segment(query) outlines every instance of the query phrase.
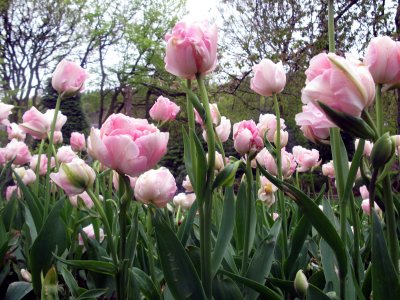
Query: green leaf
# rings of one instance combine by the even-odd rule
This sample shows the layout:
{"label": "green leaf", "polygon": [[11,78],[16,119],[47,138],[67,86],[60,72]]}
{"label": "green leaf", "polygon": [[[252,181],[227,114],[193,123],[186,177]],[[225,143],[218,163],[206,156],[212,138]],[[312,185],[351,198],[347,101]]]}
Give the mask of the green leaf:
{"label": "green leaf", "polygon": [[4,300],[18,300],[22,299],[26,295],[33,290],[33,287],[31,283],[22,281],[11,282],[7,289],[7,291]]}
{"label": "green leaf", "polygon": [[177,235],[182,245],[186,245],[186,243],[188,239],[190,231],[192,228],[194,220],[196,216],[198,205],[198,201],[196,200],[192,205],[190,209],[186,214],[185,218],[180,226],[178,230],[178,234]]}
{"label": "green leaf", "polygon": [[72,296],[77,297],[79,296],[79,287],[75,279],[72,274],[66,267],[62,267],[61,272],[62,278],[63,276],[64,281],[68,287],[71,292]]}
{"label": "green leaf", "polygon": [[64,204],[64,200],[58,200],[49,214],[42,228],[32,246],[30,250],[29,258],[32,277],[32,283],[36,294],[40,294],[41,288],[41,273],[47,273],[51,266],[53,258],[52,254],[57,248],[57,253],[62,253],[66,248],[67,243],[66,238],[66,229],[64,224],[61,219],[60,214]]}
{"label": "green leaf", "polygon": [[331,300],[331,298],[327,296],[324,292],[317,287],[311,284],[309,284],[307,291],[307,293],[306,298],[312,300]]}
{"label": "green leaf", "polygon": [[217,174],[213,184],[213,189],[214,189],[221,186],[227,187],[231,187],[234,183],[236,173],[240,165],[243,164],[243,161],[236,161],[225,166],[223,170]]}
{"label": "green leaf", "polygon": [[206,154],[204,150],[201,142],[198,137],[195,133],[193,130],[191,135],[194,141],[195,148],[196,162],[194,170],[197,192],[196,191],[196,196],[201,195],[204,191],[205,183],[206,185],[207,161]]}
{"label": "green leaf", "polygon": [[139,225],[138,210],[139,212],[138,206],[135,206],[135,210],[133,214],[132,220],[127,237],[127,243],[126,241],[127,248],[126,252],[129,256],[129,260],[128,267],[132,267],[136,251],[138,236],[139,229]]}
{"label": "green leaf", "polygon": [[[269,274],[272,264],[277,239],[280,232],[281,226],[281,219],[280,221],[275,222],[269,233],[268,237],[263,241],[261,243],[254,255],[250,263],[246,276],[247,278],[255,281],[261,284],[264,284],[265,279]],[[256,299],[258,294],[258,293],[253,290],[246,289],[246,299]]]}
{"label": "green leaf", "polygon": [[347,275],[347,253],[344,245],[335,228],[325,215],[319,208],[308,196],[298,189],[290,184],[277,179],[269,173],[257,163],[261,173],[275,185],[287,194],[293,199],[294,199],[305,215],[321,236],[327,242],[334,252],[337,258],[339,266],[339,276],[343,278]]}
{"label": "green leaf", "polygon": [[96,299],[98,299],[107,292],[107,289],[90,289],[92,290],[87,290],[82,292],[79,297],[76,298],[76,300]]}
{"label": "green leaf", "polygon": [[164,273],[164,277],[173,296],[177,299],[206,299],[202,285],[196,271],[185,250],[179,240],[169,226],[163,219],[162,214],[157,210],[152,220],[154,224],[161,265]]}
{"label": "green leaf", "polygon": [[91,271],[98,273],[109,275],[115,275],[116,273],[116,269],[114,265],[110,262],[101,261],[93,260],[66,260],[56,255],[54,255],[55,258],[63,263],[68,265],[74,267]]}
{"label": "green leaf", "polygon": [[[243,251],[244,243],[245,229],[245,225],[247,205],[248,200],[246,190],[246,182],[242,181],[240,185],[238,193],[236,199],[236,208],[235,231],[235,235],[236,249],[239,253],[242,249]],[[251,215],[250,230],[249,247],[249,251],[251,251],[254,242],[256,225],[256,212],[255,207],[256,201],[253,199],[251,202]]]}
{"label": "green leaf", "polygon": [[293,231],[291,243],[290,253],[284,263],[284,268],[286,276],[290,276],[293,271],[295,271],[293,268],[306,239],[309,233],[311,228],[311,224],[307,218],[307,217],[303,215]]}
{"label": "green leaf", "polygon": [[229,186],[225,191],[223,207],[222,218],[215,247],[212,256],[212,277],[214,277],[217,272],[222,261],[226,250],[231,240],[233,233],[234,226],[235,206],[235,198],[233,188]]}
{"label": "green leaf", "polygon": [[52,268],[50,268],[45,277],[42,283],[41,299],[55,300],[59,299],[58,294],[58,278],[56,270],[53,266]]}
{"label": "green leaf", "polygon": [[241,300],[244,298],[243,297],[240,290],[238,286],[232,279],[228,278],[221,278],[218,276],[214,278],[212,285],[213,292],[212,292],[214,300],[215,299],[224,299],[237,300]]}
{"label": "green leaf", "polygon": [[153,300],[161,299],[161,297],[156,288],[153,282],[149,276],[144,272],[141,270],[137,268],[133,268],[128,271],[131,272],[131,276],[134,276],[140,290],[146,298],[146,299]]}
{"label": "green leaf", "polygon": [[281,300],[281,296],[271,289],[264,285],[252,280],[233,273],[225,271],[226,270],[220,270],[219,272],[231,278],[237,282],[251,288],[259,293],[263,296],[270,300]]}
{"label": "green leaf", "polygon": [[374,299],[379,299],[392,300],[399,299],[400,291],[399,279],[390,257],[388,251],[380,221],[375,211],[372,208],[373,219],[372,251],[372,287]]}
{"label": "green leaf", "polygon": [[358,117],[355,117],[346,113],[340,112],[319,101],[318,102],[319,106],[325,113],[328,118],[339,127],[353,136],[365,139],[374,140],[376,135],[373,129],[362,119]]}

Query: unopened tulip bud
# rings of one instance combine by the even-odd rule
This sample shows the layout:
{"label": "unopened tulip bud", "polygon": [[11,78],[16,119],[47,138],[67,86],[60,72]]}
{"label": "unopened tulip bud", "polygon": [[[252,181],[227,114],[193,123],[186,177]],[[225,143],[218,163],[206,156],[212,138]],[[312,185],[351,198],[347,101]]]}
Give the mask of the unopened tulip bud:
{"label": "unopened tulip bud", "polygon": [[93,186],[95,178],[95,173],[93,169],[89,166],[81,159],[75,159],[68,163],[62,163],[58,173],[51,173],[50,178],[60,187],[64,190],[67,195],[72,196],[77,195],[83,193],[87,189]]}
{"label": "unopened tulip bud", "polygon": [[21,269],[20,272],[22,278],[27,282],[32,282],[32,277],[30,273],[30,272],[25,269]]}
{"label": "unopened tulip bud", "polygon": [[299,270],[296,274],[294,282],[294,287],[297,293],[301,298],[305,298],[309,284],[305,275],[302,270]]}
{"label": "unopened tulip bud", "polygon": [[[282,148],[286,146],[288,142],[288,132],[283,130],[280,130],[280,144],[281,148]],[[274,137],[274,144],[277,145],[277,132],[275,132]]]}
{"label": "unopened tulip bud", "polygon": [[386,133],[380,137],[375,143],[371,153],[371,158],[372,164],[375,169],[378,169],[383,166],[391,159],[394,154],[395,150],[395,144],[392,140],[389,134],[390,133]]}

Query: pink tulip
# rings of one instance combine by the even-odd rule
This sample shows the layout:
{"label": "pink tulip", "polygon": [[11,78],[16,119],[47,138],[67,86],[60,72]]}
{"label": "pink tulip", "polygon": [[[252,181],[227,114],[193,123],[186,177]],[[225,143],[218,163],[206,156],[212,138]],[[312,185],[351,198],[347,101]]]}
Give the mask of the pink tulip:
{"label": "pink tulip", "polygon": [[63,189],[68,196],[72,196],[80,194],[84,192],[88,188],[92,187],[95,179],[96,175],[93,169],[82,160],[77,158],[69,163],[61,163],[58,173],[51,173],[50,177],[57,185]]}
{"label": "pink tulip", "polygon": [[[26,169],[23,167],[19,167],[21,168],[15,168],[14,170],[17,174],[24,184],[24,185],[28,185],[35,182],[36,180],[36,176],[32,169]],[[14,181],[17,185],[17,181],[14,174],[13,175]]]}
{"label": "pink tulip", "polygon": [[376,83],[385,84],[389,84],[396,83],[400,82],[400,43],[393,40],[387,36],[373,38],[368,46],[366,55],[364,59],[364,63],[368,66],[370,72],[373,78]]}
{"label": "pink tulip", "polygon": [[369,192],[366,186],[364,185],[360,187],[359,190],[360,193],[362,198],[362,199],[366,200],[364,199],[369,199]]}
{"label": "pink tulip", "polygon": [[26,137],[26,136],[25,132],[20,129],[19,125],[15,123],[11,123],[7,128],[8,138],[9,140],[16,139],[20,141],[24,141]]}
{"label": "pink tulip", "polygon": [[[226,142],[229,138],[231,130],[231,121],[224,116],[222,116],[221,119],[220,124],[214,128],[219,139],[222,143]],[[203,137],[207,142],[207,135],[206,130],[203,130]]]}
{"label": "pink tulip", "polygon": [[252,152],[257,152],[261,150],[263,146],[263,139],[259,135],[259,131],[255,124],[253,120],[249,120],[247,121],[243,121],[234,124],[233,129],[234,149],[235,147],[236,151],[243,155]]}
{"label": "pink tulip", "polygon": [[78,158],[77,154],[72,150],[71,146],[63,146],[57,149],[57,158],[60,163],[67,163],[71,162],[74,158]]}
{"label": "pink tulip", "polygon": [[[48,160],[46,155],[41,153],[40,160],[39,175],[45,175],[47,172],[47,166]],[[35,173],[36,171],[38,160],[38,155],[33,155],[30,161],[30,167]],[[51,157],[50,168],[51,169],[55,167],[55,161],[54,157]]]}
{"label": "pink tulip", "polygon": [[315,57],[310,62],[310,68],[306,71],[307,77],[306,86],[302,91],[302,101],[306,104],[310,102],[314,102],[319,101],[327,105],[336,110],[355,116],[360,116],[363,109],[369,106],[373,103],[375,94],[375,84],[371,75],[367,67],[353,59],[346,59],[331,53],[327,54],[323,53]]}
{"label": "pink tulip", "polygon": [[[363,211],[366,215],[370,215],[370,205],[368,197],[367,199],[364,199],[361,204],[361,207]],[[381,208],[378,206],[376,202],[374,202],[374,208],[377,213],[381,212]]]}
{"label": "pink tulip", "polygon": [[12,105],[6,104],[0,101],[0,124],[7,125],[9,124],[8,116],[12,113],[11,110],[15,107]]}
{"label": "pink tulip", "polygon": [[[224,167],[225,166],[222,155],[218,152],[216,150],[215,155],[215,167],[214,167],[216,172],[220,172]],[[206,156],[207,162],[208,160],[208,154],[207,152]]]}
{"label": "pink tulip", "polygon": [[[81,229],[84,232],[88,239],[95,239],[96,237],[94,230],[93,224],[91,224]],[[99,231],[99,242],[101,243],[104,239],[104,233],[103,229],[100,228]],[[79,232],[78,239],[78,243],[81,247],[82,246],[84,245],[84,241],[83,238]]]}
{"label": "pink tulip", "polygon": [[[261,114],[259,118],[259,122],[257,125],[257,127],[259,131],[259,136],[263,139],[264,139],[264,135],[267,134],[267,139],[272,143],[274,143],[275,134],[277,126],[277,122],[276,117],[274,114]],[[285,122],[285,120],[281,118],[280,121],[280,127],[283,131],[286,127]]]}
{"label": "pink tulip", "polygon": [[323,175],[328,177],[331,178],[335,178],[335,172],[334,167],[332,159],[331,161],[327,163],[322,165],[322,171]]}
{"label": "pink tulip", "polygon": [[62,144],[63,142],[63,136],[61,131],[55,131],[53,137],[53,144],[57,145],[58,144]]}
{"label": "pink tulip", "polygon": [[134,177],[146,171],[155,166],[166,153],[169,133],[160,132],[154,125],[149,124],[147,120],[131,118],[122,114],[112,114],[105,122],[99,131],[92,128],[88,142],[88,150],[89,154],[106,166],[124,174]]}
{"label": "pink tulip", "polygon": [[161,208],[166,206],[168,202],[172,200],[175,194],[177,187],[173,176],[168,169],[162,167],[156,170],[150,170],[144,173],[138,177],[135,187],[135,191],[134,191],[136,199],[145,204],[153,203],[157,207]]}
{"label": "pink tulip", "polygon": [[186,194],[184,193],[180,193],[174,197],[173,200],[175,206],[179,206],[182,208],[180,209],[186,210],[190,209],[196,199],[196,195],[193,193]]}
{"label": "pink tulip", "polygon": [[84,82],[88,77],[88,73],[76,63],[63,59],[57,66],[52,76],[52,85],[55,90],[60,94],[64,93],[68,95],[73,95],[80,91],[84,91]]}
{"label": "pink tulip", "polygon": [[279,214],[275,212],[272,214],[273,221],[275,221],[279,218]]}
{"label": "pink tulip", "polygon": [[[372,149],[374,144],[371,142],[366,140],[364,145],[363,154],[368,157],[371,155]],[[356,139],[355,142],[355,149],[357,149],[358,148],[359,140],[360,139]]]}
{"label": "pink tulip", "polygon": [[154,105],[151,108],[149,112],[151,118],[156,121],[161,121],[165,122],[168,121],[175,120],[176,117],[180,110],[180,107],[173,102],[168,99],[168,98],[161,96],[159,96]]}
{"label": "pink tulip", "polygon": [[258,191],[258,198],[265,203],[268,208],[272,206],[275,202],[275,197],[274,193],[279,189],[269,181],[266,177],[262,176],[260,178],[261,187]]}
{"label": "pink tulip", "polygon": [[[218,107],[216,103],[212,103],[214,104],[209,104],[210,111],[212,120],[212,123],[216,126],[220,125],[221,121],[221,116]],[[205,126],[203,120],[195,108],[194,113],[195,111],[195,121],[203,127]]]}
{"label": "pink tulip", "polygon": [[337,127],[310,101],[308,104],[302,107],[303,111],[295,116],[296,123],[300,128],[306,138],[315,143],[326,143],[329,138],[330,134],[329,128],[333,127]]}
{"label": "pink tulip", "polygon": [[[50,133],[51,125],[54,115],[54,110],[52,109],[47,110],[46,113],[43,114],[33,107],[24,113],[23,117],[23,123],[19,125],[24,132],[29,134],[36,139],[46,139],[49,133]],[[67,117],[60,112],[58,114],[55,127],[55,131],[61,131],[62,126],[66,123]]]}
{"label": "pink tulip", "polygon": [[4,166],[7,162],[6,157],[6,152],[5,148],[0,148],[0,166]]}
{"label": "pink tulip", "polygon": [[196,74],[203,75],[211,72],[215,69],[217,62],[217,27],[214,25],[210,26],[207,20],[198,21],[186,16],[182,21],[178,22],[174,27],[171,34],[167,34],[165,38],[167,42],[166,55],[164,60],[166,70],[172,74],[187,79],[194,79]]}
{"label": "pink tulip", "polygon": [[280,93],[284,89],[286,82],[286,75],[283,67],[282,62],[274,63],[268,59],[262,59],[260,63],[254,66],[253,67],[254,77],[251,79],[250,84],[251,89],[257,93],[263,96],[270,96],[274,93]]}
{"label": "pink tulip", "polygon": [[186,192],[187,193],[193,192],[193,187],[190,181],[190,179],[188,175],[187,174],[184,181],[183,179],[182,185]]}
{"label": "pink tulip", "polygon": [[6,200],[9,201],[13,198],[11,197],[16,197],[17,199],[21,198],[21,192],[17,185],[13,185],[15,186],[8,186],[6,189]]}
{"label": "pink tulip", "polygon": [[[266,148],[264,148],[257,154],[256,159],[260,165],[264,166],[266,170],[274,176],[278,176],[277,164],[274,157],[270,154]],[[283,177],[287,179],[291,177],[295,170],[297,165],[292,154],[288,152],[283,148],[281,150],[281,161],[282,173]]]}
{"label": "pink tulip", "polygon": [[[281,148],[286,147],[286,144],[287,146],[289,135],[288,137],[288,132],[283,130],[280,130],[280,146]],[[278,138],[277,135],[277,131],[275,131],[274,138],[274,144],[277,145]]]}
{"label": "pink tulip", "polygon": [[300,146],[294,146],[292,150],[295,160],[296,161],[298,165],[297,170],[299,172],[306,172],[318,166],[321,162],[321,160],[319,160],[319,151],[315,149],[309,150]]}
{"label": "pink tulip", "polygon": [[7,161],[9,161],[13,160],[13,164],[16,165],[23,165],[29,162],[31,158],[31,154],[28,147],[24,142],[13,139],[6,145],[5,150],[5,157]]}
{"label": "pink tulip", "polygon": [[78,152],[86,150],[86,142],[84,134],[77,132],[72,132],[70,138],[70,144],[73,151]]}
{"label": "pink tulip", "polygon": [[91,198],[87,193],[86,191],[82,193],[74,196],[70,196],[69,199],[70,203],[75,207],[78,207],[78,198],[82,200],[84,204],[88,209],[92,208],[94,204]]}

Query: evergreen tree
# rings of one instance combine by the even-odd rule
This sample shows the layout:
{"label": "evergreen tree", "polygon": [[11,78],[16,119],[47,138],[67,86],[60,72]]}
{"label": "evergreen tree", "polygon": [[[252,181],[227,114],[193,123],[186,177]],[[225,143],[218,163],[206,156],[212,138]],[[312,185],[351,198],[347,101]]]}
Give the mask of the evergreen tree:
{"label": "evergreen tree", "polygon": [[[63,139],[64,143],[69,144],[70,136],[72,132],[79,132],[88,135],[89,129],[89,123],[86,115],[83,111],[79,92],[78,94],[72,97],[66,98],[61,101],[60,109],[63,114],[67,116],[67,120],[66,124],[62,128]],[[51,84],[51,80],[49,80],[46,87],[45,93],[41,100],[41,106],[43,110],[50,109],[54,109],[55,107],[58,94],[56,90],[54,90]]]}

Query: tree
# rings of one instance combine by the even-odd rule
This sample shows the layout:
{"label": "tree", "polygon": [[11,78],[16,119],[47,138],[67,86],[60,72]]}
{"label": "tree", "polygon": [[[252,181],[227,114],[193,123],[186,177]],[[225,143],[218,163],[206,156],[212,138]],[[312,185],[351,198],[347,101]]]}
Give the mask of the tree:
{"label": "tree", "polygon": [[54,62],[70,53],[80,41],[77,31],[85,1],[42,0],[34,1],[8,0],[1,0],[0,5],[0,70],[1,84],[5,98],[23,110],[27,109],[30,98],[35,106],[42,79],[47,76],[46,70],[52,69]]}

